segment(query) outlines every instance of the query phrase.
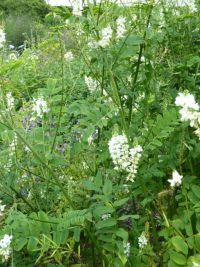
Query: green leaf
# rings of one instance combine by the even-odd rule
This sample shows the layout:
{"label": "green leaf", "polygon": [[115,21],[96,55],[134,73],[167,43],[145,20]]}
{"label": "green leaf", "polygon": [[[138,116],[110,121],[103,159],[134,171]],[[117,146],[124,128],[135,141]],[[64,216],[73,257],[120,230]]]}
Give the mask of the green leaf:
{"label": "green leaf", "polygon": [[50,247],[50,242],[49,238],[51,237],[46,238],[48,237],[44,235],[43,238],[43,243],[42,250],[44,251],[48,251]]}
{"label": "green leaf", "polygon": [[127,257],[123,254],[121,253],[117,253],[117,255],[120,259],[124,267],[124,265],[125,265],[127,261]]}
{"label": "green leaf", "polygon": [[196,197],[200,199],[200,187],[196,185],[193,185],[191,188]]}
{"label": "green leaf", "polygon": [[133,46],[142,44],[144,41],[142,37],[138,35],[133,35],[133,34],[129,36],[126,40],[126,44],[129,45]]}
{"label": "green leaf", "polygon": [[39,236],[41,228],[41,222],[36,221],[38,220],[38,217],[36,213],[31,213],[29,217],[32,219],[29,222],[29,227],[31,235],[36,237]]}
{"label": "green leaf", "polygon": [[28,239],[23,237],[21,237],[15,241],[14,246],[14,250],[18,251],[22,250],[22,249],[27,243]]}
{"label": "green leaf", "polygon": [[187,260],[185,256],[179,253],[172,251],[170,255],[170,259],[176,263],[177,264],[181,265],[186,266],[186,264]]}
{"label": "green leaf", "polygon": [[34,237],[31,236],[28,241],[27,248],[28,251],[33,251],[37,249],[38,239]]}
{"label": "green leaf", "polygon": [[73,237],[75,241],[76,242],[80,242],[80,236],[81,232],[80,227],[76,227],[74,230],[74,234]]}
{"label": "green leaf", "polygon": [[94,211],[95,212],[93,212],[95,216],[100,216],[104,214],[110,213],[111,214],[115,211],[114,208],[113,208],[110,206],[102,206],[96,207],[95,205]]}
{"label": "green leaf", "polygon": [[122,238],[123,240],[127,241],[128,239],[128,232],[123,229],[124,228],[119,228],[116,233],[116,235]]}
{"label": "green leaf", "polygon": [[176,263],[171,260],[169,260],[167,267],[180,267],[180,265]]}
{"label": "green leaf", "polygon": [[41,211],[39,211],[38,214],[38,219],[41,220],[41,229],[42,233],[44,233],[48,234],[50,231],[50,225],[48,216],[45,212]]}
{"label": "green leaf", "polygon": [[200,250],[200,234],[196,234],[194,237],[195,241],[195,244],[198,250]]}
{"label": "green leaf", "polygon": [[97,188],[100,188],[101,187],[103,183],[102,180],[102,176],[100,172],[98,172],[96,176],[94,178],[94,183]]}
{"label": "green leaf", "polygon": [[83,185],[85,188],[86,189],[92,191],[99,191],[100,190],[99,186],[98,186],[94,183],[91,181],[83,181]]}
{"label": "green leaf", "polygon": [[60,246],[62,238],[62,236],[63,232],[61,231],[57,231],[59,230],[53,232],[53,241],[59,246]]}
{"label": "green leaf", "polygon": [[117,224],[117,223],[116,219],[112,218],[109,218],[109,219],[97,222],[96,227],[97,230],[100,229],[113,226]]}
{"label": "green leaf", "polygon": [[171,239],[173,245],[177,251],[177,252],[181,252],[186,255],[188,254],[188,246],[186,242],[179,236],[176,236]]}
{"label": "green leaf", "polygon": [[100,235],[98,235],[98,240],[110,243],[114,242],[113,241],[112,236],[107,234],[102,235],[104,234]]}
{"label": "green leaf", "polygon": [[104,186],[103,187],[103,191],[104,195],[108,195],[107,196],[111,195],[112,191],[112,182],[110,180],[106,180]]}
{"label": "green leaf", "polygon": [[139,219],[139,215],[124,215],[120,217],[117,219],[121,221],[131,218],[134,219]]}
{"label": "green leaf", "polygon": [[124,199],[116,200],[113,204],[114,207],[119,207],[124,205],[129,199],[130,198],[122,198]]}
{"label": "green leaf", "polygon": [[187,195],[189,199],[194,205],[195,205],[199,203],[199,198],[195,195],[197,194],[194,194],[191,190],[190,193],[189,191]]}

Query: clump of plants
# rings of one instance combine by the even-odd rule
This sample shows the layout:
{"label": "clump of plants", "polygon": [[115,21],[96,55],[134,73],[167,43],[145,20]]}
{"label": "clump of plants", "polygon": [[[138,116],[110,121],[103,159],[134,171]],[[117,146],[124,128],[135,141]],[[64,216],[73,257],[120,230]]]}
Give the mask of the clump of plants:
{"label": "clump of plants", "polygon": [[136,2],[128,6],[117,3],[102,2],[94,5],[89,4],[84,10],[75,2],[71,11],[54,13],[51,19],[59,15],[59,24],[53,23],[47,38],[40,41],[37,48],[25,49],[20,56],[15,50],[9,49],[6,43],[4,29],[0,29],[0,55],[1,59],[0,80],[0,166],[0,215],[1,219],[0,242],[0,256],[3,263],[8,266],[89,267],[94,266],[117,267],[132,267],[161,266],[165,267],[192,266],[200,266],[200,184],[199,180],[200,136],[200,101],[199,94],[200,82],[199,75],[200,57],[199,53],[200,19],[198,6],[194,3],[184,4],[152,0],[145,3]]}

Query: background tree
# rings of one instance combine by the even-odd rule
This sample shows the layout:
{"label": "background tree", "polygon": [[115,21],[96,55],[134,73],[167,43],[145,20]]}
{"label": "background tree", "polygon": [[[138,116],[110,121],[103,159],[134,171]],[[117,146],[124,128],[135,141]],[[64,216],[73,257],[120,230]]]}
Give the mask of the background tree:
{"label": "background tree", "polygon": [[49,13],[50,9],[49,4],[48,6],[44,0],[1,0],[0,3],[0,10],[2,10],[7,16],[10,15],[16,16],[17,15],[25,15],[25,14],[35,18],[35,19],[39,19],[43,20],[45,16],[45,15]]}

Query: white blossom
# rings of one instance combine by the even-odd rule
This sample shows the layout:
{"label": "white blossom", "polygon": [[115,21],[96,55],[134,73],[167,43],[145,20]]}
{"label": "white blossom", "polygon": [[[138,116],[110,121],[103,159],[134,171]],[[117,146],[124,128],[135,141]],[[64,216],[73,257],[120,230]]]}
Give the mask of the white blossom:
{"label": "white blossom", "polygon": [[191,262],[194,264],[192,266],[200,267],[200,264],[195,262]]}
{"label": "white blossom", "polygon": [[9,93],[6,94],[6,97],[7,107],[10,112],[14,107],[14,99],[12,95],[13,94],[9,92]]}
{"label": "white blossom", "polygon": [[123,189],[126,194],[130,193],[129,186],[127,184],[123,184]]}
{"label": "white blossom", "polygon": [[15,46],[11,44],[7,46],[10,48],[8,49],[14,49],[15,47]]}
{"label": "white blossom", "polygon": [[185,93],[179,93],[177,97],[176,96],[175,105],[176,105],[180,107],[179,113],[180,115],[181,121],[185,122],[189,122],[189,123],[191,127],[195,127],[197,129],[196,132],[197,136],[199,136],[199,132],[198,130],[200,127],[200,114],[199,110],[200,108],[198,102],[197,104],[193,95],[187,92],[183,92]]}
{"label": "white blossom", "polygon": [[193,266],[195,266],[199,267],[200,265],[200,264],[193,262]]}
{"label": "white blossom", "polygon": [[3,48],[4,44],[6,40],[5,35],[5,31],[4,33],[3,29],[0,29],[0,49]]}
{"label": "white blossom", "polygon": [[10,255],[11,248],[10,247],[11,242],[13,237],[9,235],[5,234],[3,238],[0,241],[0,254],[3,258],[3,261],[7,261]]}
{"label": "white blossom", "polygon": [[129,147],[127,137],[124,135],[120,135],[116,136],[113,136],[111,139],[108,144],[109,146],[109,151],[114,164],[116,165],[115,169],[126,169],[129,165]]}
{"label": "white blossom", "polygon": [[139,144],[133,148],[129,149],[128,141],[126,136],[124,135],[119,135],[117,136],[113,136],[109,142],[108,144],[109,148],[109,151],[114,164],[116,170],[120,170],[128,172],[127,181],[129,181],[133,182],[136,174],[137,174],[138,165],[140,157],[141,157],[142,148]]}
{"label": "white blossom", "polygon": [[40,118],[42,118],[45,113],[47,114],[49,111],[48,105],[47,103],[42,96],[37,99],[34,98],[33,100],[33,104],[32,109],[33,113],[36,113],[36,116]]}
{"label": "white blossom", "polygon": [[92,49],[98,48],[98,46],[99,46],[97,41],[93,40],[90,40],[88,43],[88,47]]}
{"label": "white blossom", "polygon": [[169,182],[171,187],[173,188],[181,185],[182,184],[182,180],[183,176],[179,174],[175,169],[172,174],[172,179],[168,179],[168,183]]}
{"label": "white blossom", "polygon": [[182,93],[180,92],[176,98],[175,103],[178,107],[179,106],[193,110],[199,111],[197,110],[199,110],[199,106],[196,102],[194,96],[191,94],[186,92]]}
{"label": "white blossom", "polygon": [[102,220],[106,220],[110,218],[111,216],[111,214],[107,213],[109,214],[104,214],[101,216]]}
{"label": "white blossom", "polygon": [[30,148],[27,146],[25,146],[24,150],[26,150],[24,151],[28,153],[31,152]]}
{"label": "white blossom", "polygon": [[109,44],[112,37],[112,32],[113,32],[110,26],[107,27],[102,29],[101,34],[101,38],[98,42],[98,45],[103,48],[107,47]]}
{"label": "white blossom", "polygon": [[13,162],[13,156],[15,155],[15,151],[17,144],[17,136],[15,132],[14,137],[12,143],[10,144],[8,150],[8,154],[9,156],[8,161],[4,167],[8,172],[9,172],[12,166]]}
{"label": "white blossom", "polygon": [[199,139],[200,139],[200,128],[197,128],[194,132]]}
{"label": "white blossom", "polygon": [[117,31],[116,35],[117,39],[119,39],[123,37],[124,37],[124,33],[126,32],[126,28],[125,24],[126,20],[124,17],[120,16],[117,20],[116,22],[117,26]]}
{"label": "white blossom", "polygon": [[85,76],[85,82],[87,86],[89,91],[92,93],[98,90],[99,88],[99,82],[95,80],[94,81],[91,77]]}
{"label": "white blossom", "polygon": [[196,11],[196,7],[195,2],[194,0],[168,0],[167,3],[169,5],[179,7],[186,7],[184,6],[190,7],[188,8],[192,11]]}
{"label": "white blossom", "polygon": [[130,83],[132,83],[132,79],[133,81],[132,76],[133,75],[129,75],[127,78],[127,81]]}
{"label": "white blossom", "polygon": [[124,253],[126,256],[127,257],[131,256],[130,255],[130,251],[131,245],[130,247],[130,242],[123,241],[125,242],[123,242]]}
{"label": "white blossom", "polygon": [[132,181],[133,183],[136,173],[137,175],[137,172],[139,161],[141,157],[141,153],[143,150],[141,146],[139,145],[131,149],[130,150],[130,160],[131,162],[129,170],[129,174],[127,178],[127,181]]}
{"label": "white blossom", "polygon": [[8,57],[10,61],[14,61],[17,60],[17,57],[15,53],[11,53],[11,55],[10,53]]}
{"label": "white blossom", "polygon": [[2,216],[5,209],[6,205],[2,205],[1,202],[2,204],[2,200],[0,200],[0,216]]}
{"label": "white blossom", "polygon": [[82,16],[82,9],[83,9],[82,5],[82,1],[80,0],[72,0],[72,14],[75,16]]}
{"label": "white blossom", "polygon": [[142,233],[138,239],[138,244],[140,249],[143,249],[148,243],[148,239],[146,237],[145,232],[142,232]]}
{"label": "white blossom", "polygon": [[68,53],[67,51],[64,55],[64,59],[68,62],[72,61],[74,58],[74,56],[72,52],[70,50]]}

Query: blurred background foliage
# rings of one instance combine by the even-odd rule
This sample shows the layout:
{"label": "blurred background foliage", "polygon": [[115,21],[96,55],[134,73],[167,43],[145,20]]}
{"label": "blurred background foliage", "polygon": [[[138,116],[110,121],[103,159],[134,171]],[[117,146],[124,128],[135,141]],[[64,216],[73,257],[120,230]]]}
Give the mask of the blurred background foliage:
{"label": "blurred background foliage", "polygon": [[45,17],[51,10],[49,4],[48,6],[44,0],[0,0],[0,13],[1,15],[0,20],[0,24],[4,25],[6,36],[8,44],[18,47],[24,44],[25,41],[28,40],[30,44],[37,43],[37,39],[44,35],[45,30],[44,29],[44,25]]}

